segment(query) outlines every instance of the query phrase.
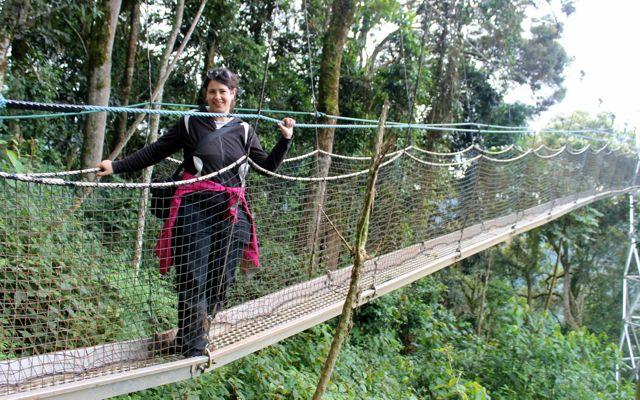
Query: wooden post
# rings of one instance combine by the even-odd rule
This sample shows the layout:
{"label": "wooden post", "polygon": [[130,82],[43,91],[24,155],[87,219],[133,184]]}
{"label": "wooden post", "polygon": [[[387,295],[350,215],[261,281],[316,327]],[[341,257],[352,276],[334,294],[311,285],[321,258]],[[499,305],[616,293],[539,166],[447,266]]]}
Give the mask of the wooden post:
{"label": "wooden post", "polygon": [[365,246],[367,240],[370,217],[373,208],[375,193],[375,186],[380,165],[384,157],[382,146],[385,126],[389,105],[388,99],[383,106],[375,142],[375,151],[369,171],[369,176],[363,205],[357,228],[354,248],[354,261],[349,288],[338,325],[328,354],[320,374],[313,400],[320,400],[327,387],[342,345],[350,329],[354,307],[358,305],[357,300],[362,269],[367,258]]}

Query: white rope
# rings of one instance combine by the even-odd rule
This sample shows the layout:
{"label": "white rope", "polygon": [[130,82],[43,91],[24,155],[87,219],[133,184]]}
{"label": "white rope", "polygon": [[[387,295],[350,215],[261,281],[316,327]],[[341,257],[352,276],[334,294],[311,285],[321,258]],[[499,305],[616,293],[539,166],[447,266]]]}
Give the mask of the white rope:
{"label": "white rope", "polygon": [[410,146],[410,148],[418,151],[423,153],[438,156],[453,156],[463,154],[473,149],[475,145],[470,145],[470,146],[460,151],[454,152],[442,152],[444,153],[435,152],[419,148],[414,146]]}
{"label": "white rope", "polygon": [[[324,151],[324,150],[319,149],[315,151],[320,153],[331,157],[332,158],[361,161],[370,161],[372,157],[366,156],[348,156],[336,154]],[[384,157],[392,157],[399,153],[403,152],[409,149],[411,146],[391,153],[389,153],[384,155]]]}
{"label": "white rope", "polygon": [[414,156],[407,152],[406,155],[411,159],[421,164],[430,166],[445,167],[453,167],[466,164],[469,164],[483,157],[483,155],[478,155],[472,158],[456,162],[446,163],[436,163],[422,160]]}
{"label": "white rope", "polygon": [[575,155],[580,155],[592,147],[590,146],[592,145],[588,144],[587,145],[580,149],[575,150],[569,147],[567,147],[567,150],[570,154]]}
{"label": "white rope", "polygon": [[522,158],[523,158],[533,152],[535,152],[530,149],[525,152],[524,153],[512,158],[508,159],[501,159],[493,158],[489,156],[485,155],[482,155],[483,158],[487,160],[499,163],[506,163],[516,161]]}
{"label": "white rope", "polygon": [[50,178],[42,178],[27,174],[12,174],[4,172],[0,172],[0,177],[3,178],[27,182],[47,184],[57,186],[93,187],[108,188],[114,188],[133,189],[159,187],[176,187],[207,180],[228,171],[232,169],[244,161],[247,157],[244,155],[233,163],[222,169],[204,176],[187,180],[171,182],[143,183],[116,183],[96,182],[74,181],[66,181],[62,179]]}
{"label": "white rope", "polygon": [[556,152],[560,150],[565,148],[565,146],[561,146],[560,148],[553,148],[545,144],[541,144],[537,149],[535,149],[536,152],[542,149],[544,149],[551,152]]}
{"label": "white rope", "polygon": [[[381,165],[384,166],[405,154],[413,160],[425,165],[436,166],[457,166],[476,160],[479,156],[459,161],[441,163],[422,160],[411,154],[409,150],[415,150],[422,153],[434,156],[457,156],[468,152],[473,149],[483,153],[483,157],[490,161],[505,163],[516,161],[532,152],[539,158],[547,159],[555,157],[565,151],[573,155],[578,155],[591,148],[590,144],[578,150],[573,150],[565,146],[554,148],[542,144],[534,149],[525,150],[518,146],[510,145],[503,150],[493,151],[483,149],[476,145],[472,145],[458,152],[441,153],[425,150],[412,146],[384,155],[392,158]],[[108,183],[102,182],[68,181],[51,177],[58,177],[99,172],[99,168],[54,172],[13,174],[0,171],[0,178],[4,178],[23,181],[63,186],[122,188],[129,189],[151,187],[166,187],[179,186],[209,179],[228,171],[242,162],[248,156],[244,156],[225,168],[202,177],[182,181],[172,182],[140,183]],[[330,181],[353,177],[367,173],[368,169],[346,174],[328,177],[294,177],[275,173],[264,169],[248,159],[249,163],[258,170],[270,176],[289,180],[306,181]],[[371,160],[371,157],[361,156],[348,156],[331,153],[321,150],[315,150],[308,153],[295,157],[285,159],[283,162],[289,162],[298,161],[320,153],[339,159],[363,161]],[[497,159],[488,155],[504,154],[513,148],[523,153],[515,157],[507,159]],[[606,144],[598,150],[592,150],[596,155],[609,147],[608,155],[615,151]],[[538,154],[542,149],[553,152],[553,154],[545,155]],[[182,161],[170,157],[166,160],[176,163],[181,163]]]}
{"label": "white rope", "polygon": [[54,172],[34,173],[29,173],[23,174],[33,177],[37,177],[42,178],[51,177],[66,176],[80,174],[85,174],[98,172],[101,170],[98,168],[90,168],[88,169],[75,170],[67,171]]}
{"label": "white rope", "polygon": [[317,154],[318,152],[318,150],[314,150],[310,152],[296,157],[288,158],[284,159],[282,163],[297,161],[310,157]]}
{"label": "white rope", "polygon": [[477,144],[473,147],[478,151],[487,154],[492,154],[496,155],[499,154],[503,154],[513,149],[514,145],[512,144],[500,150],[492,150],[484,149],[479,146]]}
{"label": "white rope", "polygon": [[562,146],[560,149],[556,149],[558,150],[554,153],[549,155],[542,155],[538,154],[537,150],[534,150],[534,154],[538,157],[543,159],[547,159],[555,157],[559,155],[565,151],[566,150],[566,146]]}
{"label": "white rope", "polygon": [[[286,180],[293,181],[311,182],[332,181],[343,179],[350,178],[362,175],[369,173],[369,169],[359,171],[352,173],[334,176],[322,177],[295,177],[276,173],[265,169],[256,164],[253,160],[249,159],[250,165],[257,170],[269,176],[275,177]],[[400,157],[404,152],[399,152],[395,156],[380,165],[381,168],[386,166],[394,161]]]}
{"label": "white rope", "polygon": [[608,146],[609,148],[609,143],[606,143],[604,146],[596,150],[592,150],[593,152],[593,153],[597,154],[601,152],[607,148]]}

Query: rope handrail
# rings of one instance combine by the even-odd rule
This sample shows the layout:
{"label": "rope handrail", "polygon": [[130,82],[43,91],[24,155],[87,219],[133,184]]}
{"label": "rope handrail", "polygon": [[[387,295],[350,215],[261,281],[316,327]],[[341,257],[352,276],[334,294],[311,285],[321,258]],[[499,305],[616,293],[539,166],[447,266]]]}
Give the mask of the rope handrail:
{"label": "rope handrail", "polygon": [[412,149],[422,153],[437,156],[451,156],[460,155],[465,153],[473,149],[475,145],[473,144],[462,150],[455,152],[437,152],[431,151],[414,146],[410,146],[410,149]]}
{"label": "rope handrail", "polygon": [[605,143],[601,148],[594,150],[592,148],[592,151],[596,154],[597,154],[609,147],[610,145],[609,143]]}
{"label": "rope handrail", "polygon": [[564,152],[567,148],[567,146],[562,146],[561,148],[557,149],[555,153],[548,155],[540,155],[537,150],[534,150],[535,155],[540,158],[546,159],[553,158]]}
{"label": "rope handrail", "polygon": [[[280,120],[260,114],[250,113],[217,113],[194,111],[181,111],[149,108],[149,102],[144,109],[134,106],[120,107],[116,106],[76,105],[56,103],[49,103],[7,99],[3,97],[0,101],[0,109],[11,108],[48,111],[53,110],[62,110],[66,112],[57,115],[69,115],[73,113],[105,112],[161,115],[170,116],[232,117],[262,120],[273,123],[280,124]],[[509,127],[497,125],[466,123],[428,124],[419,124],[388,121],[385,126],[391,129],[414,129],[439,132],[459,132],[508,134],[513,133],[532,133],[537,132],[529,127]],[[376,120],[326,115],[325,117],[336,120],[341,119],[353,121],[374,122],[376,124],[315,124],[301,123],[295,125],[299,128],[325,128],[348,129],[375,129],[379,126]],[[582,129],[578,130],[537,130],[541,133],[556,133],[576,135],[589,140],[605,140],[600,138],[584,137],[577,134],[584,133],[609,133],[611,132],[595,129]],[[21,116],[0,116],[1,119],[40,118],[45,118],[45,116]],[[476,129],[464,128],[459,128],[463,126],[476,126]],[[495,128],[500,127],[499,129],[477,129],[480,128]]]}
{"label": "rope handrail", "polygon": [[581,154],[585,152],[591,148],[591,146],[592,145],[588,144],[582,147],[583,148],[574,149],[570,147],[567,147],[567,151],[571,154],[573,155],[577,155]]}
{"label": "rope handrail", "polygon": [[[257,170],[266,175],[290,181],[313,182],[332,181],[350,178],[367,174],[370,172],[369,168],[359,171],[347,174],[333,176],[319,177],[297,177],[280,174],[267,170],[261,167],[249,158],[250,165]],[[390,164],[399,158],[405,151],[399,151],[395,156],[381,164],[380,165],[381,168]]]}
{"label": "rope handrail", "polygon": [[530,149],[525,152],[512,158],[506,159],[499,159],[487,156],[488,155],[482,155],[483,159],[484,159],[498,163],[507,163],[519,160],[527,156],[532,153],[536,153]]}
{"label": "rope handrail", "polygon": [[[318,116],[323,117],[328,119],[341,120],[360,122],[367,122],[376,123],[379,121],[375,119],[360,118],[327,114],[322,112],[304,111],[296,111],[273,109],[264,109],[263,112],[269,114],[284,114],[297,115]],[[502,129],[515,129],[528,130],[528,127],[517,127],[500,125],[486,124],[470,122],[462,122],[458,123],[443,123],[427,124],[430,126],[448,126],[452,127],[459,126],[471,126]],[[189,108],[197,108],[199,105],[191,104],[185,104],[165,102],[153,102],[150,104],[163,106]],[[239,107],[235,110],[250,112],[258,111],[254,108]],[[387,121],[387,124],[398,124],[398,122]]]}
{"label": "rope handrail", "polygon": [[[371,156],[348,156],[344,155],[336,154],[319,149],[311,153],[317,152],[333,158],[348,160],[368,161],[371,160]],[[404,152],[411,147],[406,147],[408,148],[398,150],[390,153],[385,154],[385,157],[390,157],[395,155],[400,152]]]}
{"label": "rope handrail", "polygon": [[478,160],[483,157],[482,153],[471,158],[453,162],[445,163],[440,163],[432,162],[420,159],[411,154],[407,152],[406,155],[411,159],[421,164],[425,165],[443,167],[452,167],[456,166],[469,164]]}
{"label": "rope handrail", "polygon": [[[264,109],[263,112],[269,114],[284,114],[297,115],[320,116],[328,119],[378,123],[376,119],[359,118],[327,114],[322,112],[304,111],[283,110],[275,109]],[[434,127],[447,127],[474,126],[480,128],[488,128],[503,129],[517,131],[531,131],[531,128],[526,126],[512,126],[471,122],[459,122],[457,123],[444,123],[422,124],[416,124],[418,125]],[[156,105],[176,107],[193,108],[198,106],[193,104],[185,104],[161,102],[152,102],[151,105]],[[578,131],[574,133],[586,132],[607,133],[611,133],[611,130],[601,129],[582,130]],[[254,108],[250,108],[240,107],[235,110],[251,112],[258,111]],[[565,132],[561,130],[543,130],[540,132]],[[387,125],[403,124],[399,122],[387,121]],[[590,138],[586,138],[592,140],[598,140],[595,138]]]}
{"label": "rope handrail", "polygon": [[[177,187],[206,180],[215,177],[232,169],[243,162],[248,157],[244,155],[231,164],[219,170],[203,176],[187,180],[168,182],[130,183],[95,182],[83,181],[67,181],[57,178],[49,178],[41,176],[35,176],[32,174],[12,173],[8,173],[0,171],[0,178],[4,178],[14,180],[59,186],[91,187],[132,189],[147,188],[156,188]],[[68,171],[66,175],[98,172],[100,168],[93,168],[84,170]],[[63,175],[52,175],[48,173],[43,173],[47,176],[65,176]]]}
{"label": "rope handrail", "polygon": [[[78,116],[91,114],[100,112],[102,111],[96,110],[86,110],[88,111],[72,112],[68,112],[48,114],[31,114],[9,115],[0,115],[0,120],[18,120],[41,119],[54,118],[72,116]],[[128,105],[127,107],[135,108],[149,105],[149,102],[142,102]]]}
{"label": "rope handrail", "polygon": [[533,149],[536,153],[537,152],[543,149],[544,149],[551,152],[555,152],[563,148],[565,146],[558,147],[560,148],[555,148],[548,146],[545,144],[540,144],[539,146]]}
{"label": "rope handrail", "polygon": [[284,159],[283,162],[283,163],[299,161],[310,157],[319,153],[319,149],[318,151],[317,149],[310,152],[297,156],[289,158]]}
{"label": "rope handrail", "polygon": [[493,155],[503,154],[513,149],[514,145],[512,144],[500,150],[490,150],[481,148],[477,143],[474,147],[477,151],[487,154],[495,154]]}
{"label": "rope handrail", "polygon": [[[405,154],[414,160],[430,165],[437,165],[446,166],[463,164],[475,158],[460,161],[440,163],[427,161],[419,159],[411,155],[410,150],[415,150],[419,152],[435,156],[456,156],[464,154],[474,149],[482,153],[487,159],[502,162],[508,162],[516,160],[522,155],[532,151],[540,158],[552,158],[566,149],[570,154],[579,155],[590,148],[596,154],[606,149],[609,144],[605,144],[601,149],[593,150],[591,146],[587,145],[580,149],[574,150],[566,146],[558,148],[552,148],[543,144],[535,148],[524,149],[518,146],[510,145],[503,150],[493,151],[483,149],[475,144],[457,152],[446,152],[440,153],[426,150],[412,145],[402,149],[386,154],[385,157],[392,157],[400,154]],[[100,168],[89,168],[85,169],[51,172],[13,174],[5,172],[0,172],[0,177],[7,177],[10,175],[20,176],[22,181],[33,178],[44,178],[77,175],[99,172]],[[368,156],[349,156],[328,152],[317,149],[310,152],[297,156],[284,159],[283,163],[293,162],[305,159],[317,154],[323,154],[333,158],[339,159],[359,161],[367,161],[372,159]],[[168,183],[160,183],[156,182],[149,185],[138,183],[119,183],[116,185],[126,185],[133,184],[139,187],[153,187],[178,186],[185,183],[181,182],[176,184]],[[506,153],[514,148],[522,153],[518,156],[513,158],[505,159],[495,159],[487,155],[497,155]],[[226,172],[229,168],[238,164],[242,160],[237,161],[221,170],[208,175],[206,177],[213,177],[220,173]],[[542,148],[555,153],[550,156],[537,154]],[[184,161],[167,156],[166,160],[175,163],[181,163]],[[88,186],[89,182],[78,181],[79,186]],[[66,181],[66,184],[74,184],[74,181]],[[106,185],[106,183],[100,183],[99,186]],[[204,180],[205,176],[197,179]]]}

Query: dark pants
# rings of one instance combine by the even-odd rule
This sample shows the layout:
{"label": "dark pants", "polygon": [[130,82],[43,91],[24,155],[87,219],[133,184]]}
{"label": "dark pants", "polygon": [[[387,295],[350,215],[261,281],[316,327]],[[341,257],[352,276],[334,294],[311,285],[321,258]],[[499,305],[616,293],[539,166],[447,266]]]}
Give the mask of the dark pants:
{"label": "dark pants", "polygon": [[251,231],[247,216],[240,205],[238,211],[238,221],[235,225],[228,216],[227,205],[227,195],[223,193],[200,192],[185,196],[179,211],[174,233],[174,257],[178,295],[178,322],[177,347],[185,356],[202,355],[208,342],[208,317],[221,310],[226,300],[227,291],[233,281],[236,268],[240,262],[244,250],[250,239]]}

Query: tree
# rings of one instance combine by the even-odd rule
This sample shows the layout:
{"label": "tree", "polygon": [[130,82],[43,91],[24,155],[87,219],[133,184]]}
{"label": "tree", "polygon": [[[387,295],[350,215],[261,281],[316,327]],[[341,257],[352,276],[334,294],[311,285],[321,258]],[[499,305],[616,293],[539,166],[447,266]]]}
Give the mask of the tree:
{"label": "tree", "polygon": [[[86,65],[89,83],[87,99],[88,104],[95,105],[107,105],[110,97],[111,83],[111,58],[117,22],[121,4],[121,0],[97,0],[96,6],[100,13],[93,23],[89,45],[89,58]],[[107,117],[105,112],[90,114],[86,120],[84,130],[84,143],[82,155],[82,168],[92,168],[102,159]]]}
{"label": "tree", "polygon": [[[133,83],[133,79],[138,43],[138,37],[141,25],[140,20],[140,8],[141,0],[132,0],[129,5],[130,9],[129,26],[129,33],[125,71],[122,80],[120,91],[120,99],[123,106],[129,105],[129,99]],[[123,112],[120,116],[117,134],[115,137],[115,143],[122,141],[125,137],[127,126],[127,114]]]}
{"label": "tree", "polygon": [[6,0],[2,6],[0,13],[0,92],[4,91],[4,80],[7,70],[9,62],[9,52],[11,48],[11,44],[15,37],[20,35],[24,28],[30,9],[30,0]]}
{"label": "tree", "polygon": [[[334,0],[331,10],[331,18],[328,29],[325,34],[320,67],[320,73],[318,93],[318,111],[330,115],[339,115],[339,94],[340,72],[343,50],[355,11],[357,2],[353,0]],[[326,191],[326,182],[322,181],[318,185],[312,202],[313,209],[307,236],[307,246],[311,251],[310,275],[314,271],[318,262],[317,256],[322,233],[322,220]],[[321,122],[330,126],[326,128],[320,129],[318,135],[318,149],[329,153],[333,151],[335,128],[330,125],[336,125],[336,120],[324,117]],[[330,156],[320,153],[318,157],[319,169],[319,176],[323,177],[328,175],[331,162]],[[327,230],[331,249],[327,252],[331,254],[337,253],[340,245],[340,239],[333,230]]]}

